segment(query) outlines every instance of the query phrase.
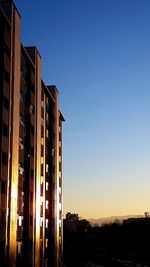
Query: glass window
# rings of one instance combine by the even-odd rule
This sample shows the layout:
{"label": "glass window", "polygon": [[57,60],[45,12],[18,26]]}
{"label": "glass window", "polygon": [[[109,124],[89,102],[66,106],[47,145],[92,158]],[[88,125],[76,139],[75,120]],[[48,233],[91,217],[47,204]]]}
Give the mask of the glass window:
{"label": "glass window", "polygon": [[8,110],[9,108],[9,99],[4,96],[4,100],[3,98],[4,103],[4,107]]}
{"label": "glass window", "polygon": [[48,228],[48,219],[46,219],[46,228]]}
{"label": "glass window", "polygon": [[8,154],[6,152],[2,152],[2,163],[6,165],[7,165],[8,159]]}
{"label": "glass window", "polygon": [[46,200],[46,209],[48,209],[48,204],[49,204],[48,200]]}
{"label": "glass window", "polygon": [[23,217],[21,216],[19,216],[18,219],[18,225],[21,226],[22,226],[22,221]]}
{"label": "glass window", "polygon": [[4,136],[8,136],[8,131],[9,133],[8,129],[10,129],[7,127],[9,126],[4,123],[3,124],[3,134]]}
{"label": "glass window", "polygon": [[50,183],[46,182],[46,191],[48,191],[49,184]]}

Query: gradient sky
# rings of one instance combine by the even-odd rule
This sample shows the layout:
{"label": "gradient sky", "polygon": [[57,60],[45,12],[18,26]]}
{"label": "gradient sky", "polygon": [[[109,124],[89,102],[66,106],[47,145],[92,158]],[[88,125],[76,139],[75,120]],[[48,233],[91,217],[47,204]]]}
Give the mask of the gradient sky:
{"label": "gradient sky", "polygon": [[150,211],[150,0],[48,0],[42,1],[32,0],[17,0],[15,1],[22,18],[22,41],[24,45],[36,45],[42,56],[43,78],[47,84],[56,84],[60,92],[60,107],[66,119],[64,127],[64,214],[68,211],[79,213],[79,216],[87,218],[97,218],[115,215],[142,214],[146,211]]}

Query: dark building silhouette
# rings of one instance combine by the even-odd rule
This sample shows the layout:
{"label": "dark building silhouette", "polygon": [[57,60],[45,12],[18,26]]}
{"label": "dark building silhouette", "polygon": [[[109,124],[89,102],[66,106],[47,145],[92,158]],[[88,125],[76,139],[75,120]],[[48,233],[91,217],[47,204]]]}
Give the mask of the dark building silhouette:
{"label": "dark building silhouette", "polygon": [[66,230],[72,232],[76,232],[81,230],[84,231],[88,231],[86,230],[90,227],[90,223],[85,219],[79,219],[79,217],[77,213],[72,213],[69,212],[66,214],[66,218],[64,220],[64,231]]}
{"label": "dark building silhouette", "polygon": [[138,227],[146,227],[144,226],[150,227],[150,217],[148,212],[145,212],[143,218],[142,216],[134,218],[129,218],[125,220],[123,220],[123,224],[128,226],[132,225]]}
{"label": "dark building silhouette", "polygon": [[59,109],[59,94],[56,86],[46,86],[41,77],[41,57],[36,47],[24,47],[20,41],[20,16],[13,2],[11,1],[0,1],[0,267],[7,267],[26,266],[31,267],[45,267],[50,266],[58,267],[62,266],[62,252],[63,246],[62,233],[63,229],[62,212],[62,123],[64,119]]}

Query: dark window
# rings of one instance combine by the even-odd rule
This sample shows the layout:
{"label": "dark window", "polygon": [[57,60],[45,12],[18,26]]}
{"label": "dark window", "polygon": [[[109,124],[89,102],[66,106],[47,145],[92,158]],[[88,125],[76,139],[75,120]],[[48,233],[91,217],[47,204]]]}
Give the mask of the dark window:
{"label": "dark window", "polygon": [[31,177],[33,180],[34,176],[34,171],[35,170],[31,169]]}
{"label": "dark window", "polygon": [[44,101],[44,90],[42,88],[41,95],[41,100]]}
{"label": "dark window", "polygon": [[55,172],[55,166],[54,164],[52,168],[53,172],[54,174]]}
{"label": "dark window", "polygon": [[35,126],[31,125],[31,134],[34,135],[34,127]]}
{"label": "dark window", "polygon": [[61,227],[59,227],[59,236],[61,236],[62,230],[61,232]]}
{"label": "dark window", "polygon": [[62,138],[61,132],[59,132],[59,141],[61,141],[61,136]]}
{"label": "dark window", "polygon": [[8,57],[10,57],[10,49],[6,43],[5,44],[5,52]]}
{"label": "dark window", "polygon": [[9,84],[10,80],[10,75],[5,69],[4,74],[5,79]]}
{"label": "dark window", "polygon": [[27,74],[28,71],[26,65],[23,70],[21,72],[22,77],[25,81],[26,80]]}
{"label": "dark window", "polygon": [[49,154],[49,149],[46,145],[46,156],[50,155]]}
{"label": "dark window", "polygon": [[31,214],[30,219],[30,226],[34,225],[33,224],[33,216]]}
{"label": "dark window", "polygon": [[9,102],[8,97],[7,99],[4,95],[4,101],[3,99],[4,103],[4,106],[8,111],[9,107]]}
{"label": "dark window", "polygon": [[41,117],[44,118],[44,109],[45,108],[41,107]]}
{"label": "dark window", "polygon": [[30,192],[30,201],[33,202],[33,192]]}
{"label": "dark window", "polygon": [[45,127],[41,126],[41,137],[44,137],[44,128]]}
{"label": "dark window", "polygon": [[41,157],[45,156],[44,155],[44,147],[45,146],[41,145]]}
{"label": "dark window", "polygon": [[8,159],[8,154],[6,152],[2,152],[2,163],[6,165],[7,165]]}
{"label": "dark window", "polygon": [[3,125],[3,134],[4,136],[8,136],[8,124],[7,126],[4,122]]}
{"label": "dark window", "polygon": [[43,176],[43,164],[41,164],[41,176]]}
{"label": "dark window", "polygon": [[29,250],[32,250],[33,246],[33,241],[31,240],[29,240]]}
{"label": "dark window", "polygon": [[[5,31],[5,40],[7,43],[8,45],[10,43],[10,39],[11,37],[10,32],[10,28],[9,30],[6,26]],[[8,5],[3,6],[4,10],[5,8],[5,12],[8,16],[8,13],[10,17],[10,7],[9,9]]]}
{"label": "dark window", "polygon": [[55,123],[55,118],[53,114],[52,117],[52,122]]}
{"label": "dark window", "polygon": [[31,149],[31,153],[30,151],[32,157],[34,157],[34,147],[29,148]]}
{"label": "dark window", "polygon": [[30,108],[30,114],[34,114],[35,113],[35,109],[33,105],[31,103]]}
{"label": "dark window", "polygon": [[35,87],[33,83],[31,83],[31,90],[34,95],[35,92]]}
{"label": "dark window", "polygon": [[5,181],[1,181],[0,184],[1,190],[0,188],[1,192],[1,193],[5,194],[6,192],[6,182]]}
{"label": "dark window", "polygon": [[6,215],[5,211],[1,211],[1,215],[0,220],[2,225],[4,225],[6,221]]}
{"label": "dark window", "polygon": [[61,171],[61,162],[59,162],[59,171]]}
{"label": "dark window", "polygon": [[55,132],[52,132],[52,138],[55,139]]}

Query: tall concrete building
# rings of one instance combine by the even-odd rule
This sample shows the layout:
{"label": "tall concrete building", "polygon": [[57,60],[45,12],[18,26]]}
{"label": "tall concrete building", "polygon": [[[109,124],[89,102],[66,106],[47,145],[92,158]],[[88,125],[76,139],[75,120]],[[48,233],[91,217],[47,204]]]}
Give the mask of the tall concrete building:
{"label": "tall concrete building", "polygon": [[32,267],[58,267],[62,266],[62,249],[63,247],[62,218],[62,123],[64,120],[63,116],[59,109],[59,94],[56,86],[46,86],[41,77],[41,57],[36,47],[24,47],[20,41],[20,16],[13,2],[9,0],[4,1],[0,1],[0,267],[17,267],[21,266]]}

